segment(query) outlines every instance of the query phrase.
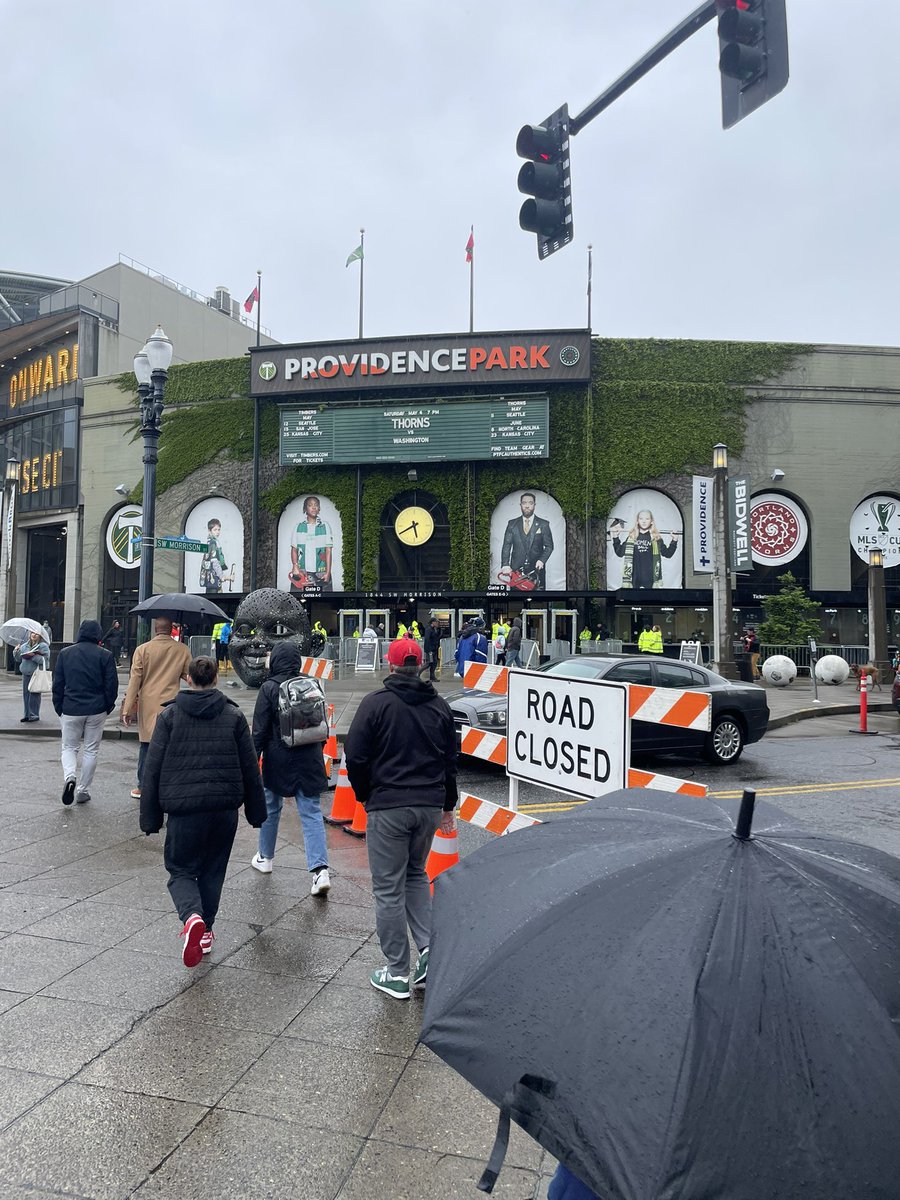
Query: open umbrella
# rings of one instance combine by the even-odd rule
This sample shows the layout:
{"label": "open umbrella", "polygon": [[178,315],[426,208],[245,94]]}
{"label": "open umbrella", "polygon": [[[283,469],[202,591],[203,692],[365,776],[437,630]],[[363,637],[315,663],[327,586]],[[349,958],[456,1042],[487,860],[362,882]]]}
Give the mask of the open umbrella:
{"label": "open umbrella", "polygon": [[11,618],[0,626],[0,638],[6,643],[12,645],[19,645],[25,640],[30,632],[44,633],[43,626],[38,622],[32,619],[23,617]]}
{"label": "open umbrella", "polygon": [[510,1116],[605,1200],[802,1200],[897,1200],[900,1164],[900,860],[867,846],[791,829],[775,809],[762,812],[751,837],[747,818],[736,829],[724,803],[633,789],[596,799],[565,817],[497,839],[437,878],[422,1041],[502,1109],[498,1143],[480,1187],[489,1192],[502,1160]]}
{"label": "open umbrella", "polygon": [[132,613],[149,617],[170,617],[175,620],[186,622],[192,617],[215,620],[228,620],[227,614],[207,596],[190,594],[169,593],[153,596],[140,603],[130,610]]}

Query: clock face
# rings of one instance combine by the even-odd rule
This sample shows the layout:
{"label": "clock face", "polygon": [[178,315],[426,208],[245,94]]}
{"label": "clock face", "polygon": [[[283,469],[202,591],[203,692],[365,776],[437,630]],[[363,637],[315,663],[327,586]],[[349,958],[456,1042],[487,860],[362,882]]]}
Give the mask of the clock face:
{"label": "clock face", "polygon": [[430,539],[434,531],[434,524],[432,516],[423,508],[416,506],[411,506],[403,509],[395,519],[394,527],[396,535],[402,543],[413,546],[422,545]]}

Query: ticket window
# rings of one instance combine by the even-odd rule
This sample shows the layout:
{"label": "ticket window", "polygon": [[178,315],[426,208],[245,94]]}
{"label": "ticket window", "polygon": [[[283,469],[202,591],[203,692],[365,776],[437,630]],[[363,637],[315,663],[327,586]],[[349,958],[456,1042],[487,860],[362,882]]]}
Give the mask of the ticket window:
{"label": "ticket window", "polygon": [[363,609],[340,609],[338,613],[338,632],[341,639],[353,638],[355,632],[362,634]]}
{"label": "ticket window", "polygon": [[546,609],[522,609],[523,633],[523,638],[534,641],[537,646],[539,653],[544,653],[547,642],[548,624],[548,614]]}

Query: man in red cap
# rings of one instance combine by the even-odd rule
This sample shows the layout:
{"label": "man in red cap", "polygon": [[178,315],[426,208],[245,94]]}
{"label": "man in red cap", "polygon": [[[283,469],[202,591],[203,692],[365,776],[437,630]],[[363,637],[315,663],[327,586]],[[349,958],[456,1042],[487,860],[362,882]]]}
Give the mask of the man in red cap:
{"label": "man in red cap", "polygon": [[[347,772],[356,796],[367,812],[366,840],[375,901],[377,932],[387,963],[370,975],[371,985],[394,999],[409,1000],[412,989],[425,987],[431,927],[431,894],[425,866],[437,828],[450,835],[456,828],[454,813],[457,801],[456,735],[451,711],[430,682],[420,680],[423,653],[417,642],[402,637],[391,643],[387,654],[390,671],[382,689],[365,697],[355,714],[345,744]],[[408,926],[419,952],[411,980]]]}

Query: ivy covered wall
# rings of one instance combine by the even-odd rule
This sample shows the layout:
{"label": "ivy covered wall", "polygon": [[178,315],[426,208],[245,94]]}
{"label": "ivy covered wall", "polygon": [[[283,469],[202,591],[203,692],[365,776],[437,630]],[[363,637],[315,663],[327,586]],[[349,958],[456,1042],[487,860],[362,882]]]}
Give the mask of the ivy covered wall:
{"label": "ivy covered wall", "polygon": [[[446,503],[451,525],[449,580],[452,590],[482,590],[488,583],[490,517],[500,498],[524,486],[552,493],[564,511],[571,536],[583,527],[584,517],[605,518],[618,494],[632,486],[678,479],[710,467],[714,443],[724,442],[736,459],[743,451],[749,388],[776,379],[812,347],[781,344],[686,341],[593,339],[592,386],[552,392],[550,410],[550,457],[542,460],[417,465],[418,485]],[[189,479],[207,465],[233,463],[241,476],[249,472],[253,448],[253,402],[249,395],[249,358],[178,365],[170,369],[159,455],[158,488],[160,495]],[[345,588],[352,591],[356,519],[356,467],[279,468],[278,463],[278,409],[271,401],[261,404],[262,481],[260,547],[273,545],[278,516],[289,501],[305,491],[327,495],[340,511],[344,538]],[[408,487],[405,465],[390,469],[362,467],[362,584],[367,591],[377,586],[381,511],[392,497]],[[583,567],[568,574],[572,588],[585,587]],[[135,376],[126,373],[118,383],[124,391],[136,393]],[[259,586],[272,582],[260,565]]]}

